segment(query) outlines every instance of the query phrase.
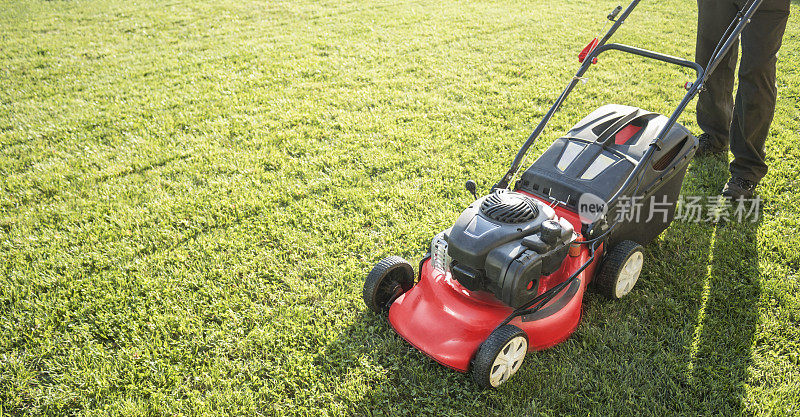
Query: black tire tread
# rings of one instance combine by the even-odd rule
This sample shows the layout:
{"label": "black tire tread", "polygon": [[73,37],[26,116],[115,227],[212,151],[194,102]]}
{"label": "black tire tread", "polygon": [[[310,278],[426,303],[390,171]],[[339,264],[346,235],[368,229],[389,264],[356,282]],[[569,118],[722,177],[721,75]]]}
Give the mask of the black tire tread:
{"label": "black tire tread", "polygon": [[598,293],[612,300],[617,299],[615,292],[616,284],[618,276],[627,259],[636,251],[642,251],[642,246],[635,242],[628,240],[624,240],[613,247],[609,252],[605,254],[604,259],[596,278],[595,283],[595,288]]}
{"label": "black tire tread", "polygon": [[365,279],[362,296],[365,303],[370,310],[380,314],[388,311],[388,307],[384,305],[379,305],[376,299],[378,294],[379,289],[391,272],[398,268],[403,268],[405,272],[402,277],[403,281],[399,283],[405,292],[414,285],[414,273],[413,268],[410,263],[401,257],[397,256],[390,256],[381,260],[374,266]]}
{"label": "black tire tread", "polygon": [[490,369],[496,356],[509,340],[521,335],[529,342],[527,335],[523,330],[514,325],[506,324],[492,332],[479,348],[472,363],[472,375],[473,379],[481,389],[488,389],[493,388],[489,380]]}

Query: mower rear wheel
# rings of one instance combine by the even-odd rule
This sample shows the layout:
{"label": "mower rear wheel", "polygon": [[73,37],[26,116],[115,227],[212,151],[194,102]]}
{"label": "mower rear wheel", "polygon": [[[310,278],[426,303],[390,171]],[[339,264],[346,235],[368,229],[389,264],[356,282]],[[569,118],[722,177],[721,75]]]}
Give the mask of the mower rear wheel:
{"label": "mower rear wheel", "polygon": [[628,294],[637,282],[641,272],[643,264],[643,247],[634,241],[625,240],[613,247],[604,257],[604,261],[596,280],[596,287],[598,292],[611,299],[619,299]]}
{"label": "mower rear wheel", "polygon": [[414,273],[413,268],[409,262],[402,258],[397,256],[390,256],[379,261],[368,274],[365,280],[363,291],[363,298],[365,303],[369,309],[376,313],[386,313],[395,299],[413,287],[414,283]]}
{"label": "mower rear wheel", "polygon": [[473,362],[472,375],[476,383],[482,388],[496,388],[513,376],[521,367],[528,349],[528,341],[527,334],[519,328],[513,325],[503,325],[491,333],[489,337],[480,346]]}

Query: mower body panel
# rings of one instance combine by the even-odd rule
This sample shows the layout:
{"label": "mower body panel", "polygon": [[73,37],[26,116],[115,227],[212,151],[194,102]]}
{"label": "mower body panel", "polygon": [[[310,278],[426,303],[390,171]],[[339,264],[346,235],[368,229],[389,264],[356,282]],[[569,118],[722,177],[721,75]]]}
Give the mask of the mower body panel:
{"label": "mower body panel", "polygon": [[[512,313],[513,309],[487,291],[470,291],[460,284],[450,273],[435,268],[430,258],[423,263],[419,282],[410,290],[395,300],[389,311],[389,321],[395,331],[413,346],[443,365],[464,372],[468,371],[472,359],[480,346],[497,326]],[[597,262],[603,253],[598,253],[593,263],[583,271],[572,285],[565,288],[544,307],[532,315],[515,318],[510,322],[525,331],[529,339],[529,350],[541,350],[554,346],[570,336],[579,323],[584,292],[594,273]],[[558,270],[541,280],[539,287],[540,293],[564,281],[590,258],[588,248],[582,247],[579,256],[567,256]],[[562,216],[569,221],[578,221],[577,215],[557,207],[557,212],[564,210],[568,216]]]}

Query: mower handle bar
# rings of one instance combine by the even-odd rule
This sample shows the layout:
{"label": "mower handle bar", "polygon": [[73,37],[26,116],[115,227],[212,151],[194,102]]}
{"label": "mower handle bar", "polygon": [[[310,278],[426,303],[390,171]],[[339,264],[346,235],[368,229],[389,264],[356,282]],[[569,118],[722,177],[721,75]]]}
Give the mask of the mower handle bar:
{"label": "mower handle bar", "polygon": [[642,158],[616,193],[608,200],[607,205],[613,204],[636,178],[652,157],[656,150],[660,150],[663,138],[669,132],[692,99],[702,90],[706,81],[738,39],[745,26],[764,0],[749,0],[731,23],[715,49],[706,68],[694,62],[664,54],[621,44],[605,44],[618,29],[641,0],[632,0],[603,37],[584,59],[581,66],[518,152],[510,168],[492,189],[503,189],[508,187],[529,149],[567,97],[582,78],[598,55],[609,50],[615,50],[693,69],[697,72],[697,78],[688,88],[687,92],[664,126],[651,143]]}
{"label": "mower handle bar", "polygon": [[606,51],[615,50],[636,55],[660,61],[693,69],[698,75],[698,79],[704,72],[704,68],[695,62],[676,57],[623,44],[611,43],[594,48],[598,52],[594,55],[596,56]]}

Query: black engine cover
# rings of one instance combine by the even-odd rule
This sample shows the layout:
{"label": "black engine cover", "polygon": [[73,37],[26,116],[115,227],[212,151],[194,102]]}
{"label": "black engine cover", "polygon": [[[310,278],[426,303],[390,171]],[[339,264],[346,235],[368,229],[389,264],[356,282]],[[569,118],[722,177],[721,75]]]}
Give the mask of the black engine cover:
{"label": "black engine cover", "polygon": [[499,190],[477,200],[460,215],[447,237],[449,255],[452,259],[451,271],[456,280],[471,291],[485,290],[494,293],[497,298],[513,307],[519,307],[537,294],[539,278],[557,270],[566,256],[569,244],[574,237],[572,225],[565,221],[556,221],[554,209],[524,194],[503,190]]}

